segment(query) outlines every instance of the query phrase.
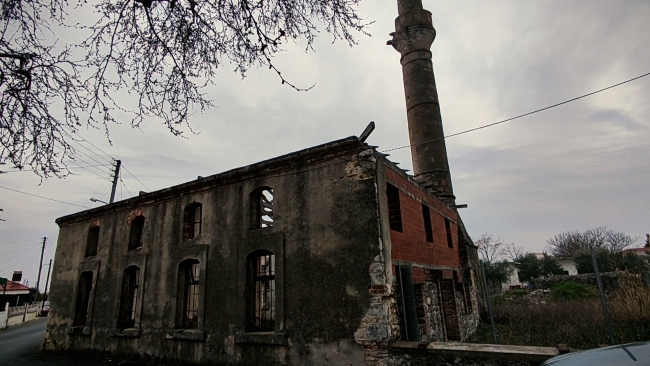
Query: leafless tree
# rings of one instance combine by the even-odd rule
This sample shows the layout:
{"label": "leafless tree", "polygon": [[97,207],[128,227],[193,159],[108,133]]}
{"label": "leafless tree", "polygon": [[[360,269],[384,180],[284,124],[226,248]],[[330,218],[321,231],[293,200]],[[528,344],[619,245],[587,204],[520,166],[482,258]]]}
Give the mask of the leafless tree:
{"label": "leafless tree", "polygon": [[501,239],[492,237],[492,235],[487,233],[483,233],[480,238],[474,241],[478,248],[480,259],[489,264],[496,263],[497,260],[499,260],[503,253],[503,248],[504,244]]}
{"label": "leafless tree", "polygon": [[[75,7],[93,7],[99,19],[93,24],[66,25],[71,9],[66,0],[0,0],[0,145],[0,166],[8,164],[10,169],[31,169],[42,177],[67,175],[65,161],[75,155],[70,141],[81,138],[77,135],[79,128],[87,125],[104,129],[108,138],[110,124],[116,122],[116,114],[128,113],[132,126],[139,127],[146,118],[160,119],[175,136],[190,129],[189,118],[192,113],[211,107],[212,103],[203,90],[212,83],[218,69],[227,61],[242,78],[251,67],[266,67],[276,74],[280,82],[296,90],[305,90],[287,80],[273,62],[273,57],[285,43],[305,40],[307,50],[311,50],[315,38],[321,28],[334,37],[355,45],[355,34],[366,34],[367,23],[358,14],[359,0],[104,0],[80,1]],[[79,44],[67,44],[58,36],[61,30],[71,26],[78,32],[86,32],[87,38]],[[136,102],[132,105],[120,101],[127,92]]]}
{"label": "leafless tree", "polygon": [[638,239],[638,237],[632,237],[624,233],[609,229],[605,226],[585,230],[584,232],[576,231],[569,231],[558,234],[552,238],[547,240],[548,249],[555,257],[569,257],[593,249],[604,249],[613,253],[617,253],[633,245]]}
{"label": "leafless tree", "polygon": [[517,261],[520,257],[524,256],[524,249],[522,246],[518,246],[513,243],[508,243],[504,244],[501,250],[503,256],[508,260],[512,262],[513,262]]}

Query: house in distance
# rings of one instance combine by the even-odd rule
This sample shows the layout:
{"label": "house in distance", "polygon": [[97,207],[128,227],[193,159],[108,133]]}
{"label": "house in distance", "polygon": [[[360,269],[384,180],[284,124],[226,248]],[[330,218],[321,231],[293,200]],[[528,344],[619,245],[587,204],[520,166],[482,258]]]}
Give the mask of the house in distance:
{"label": "house in distance", "polygon": [[430,15],[417,0],[401,0],[392,45],[401,53],[415,175],[409,175],[363,139],[353,136],[150,193],[57,219],[60,229],[50,297],[52,306],[45,343],[45,349],[97,353],[134,361],[231,365],[377,365],[376,351],[396,341],[462,341],[475,331],[478,322],[477,283],[478,257],[455,206],[429,49],[435,35]]}

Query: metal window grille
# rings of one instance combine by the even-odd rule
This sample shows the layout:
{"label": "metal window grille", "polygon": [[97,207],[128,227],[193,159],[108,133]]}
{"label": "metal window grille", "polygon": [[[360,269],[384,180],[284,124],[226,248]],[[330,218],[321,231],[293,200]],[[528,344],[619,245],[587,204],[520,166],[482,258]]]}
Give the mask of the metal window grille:
{"label": "metal window grille", "polygon": [[122,296],[120,304],[120,311],[118,321],[118,326],[122,328],[126,328],[135,326],[136,315],[137,311],[137,303],[139,288],[139,268],[135,267],[131,267],[124,272],[122,290]]}
{"label": "metal window grille", "polygon": [[254,318],[253,324],[254,330],[263,331],[274,330],[275,306],[275,254],[265,254],[254,258],[255,270],[253,279],[254,283],[255,298],[254,307]]}
{"label": "metal window grille", "polygon": [[433,231],[431,221],[430,208],[424,204],[422,204],[422,210],[424,225],[425,234],[425,238],[427,242],[432,242],[434,241],[433,236]]}
{"label": "metal window grille", "polygon": [[185,294],[184,299],[183,322],[183,328],[198,328],[199,284],[199,272],[200,268],[199,263],[195,262],[196,263],[188,263],[185,267]]}
{"label": "metal window grille", "polygon": [[202,207],[199,203],[194,209],[193,216],[193,238],[197,238],[200,234],[201,233],[202,211]]}
{"label": "metal window grille", "polygon": [[401,335],[403,340],[408,341],[420,341],[420,334],[418,326],[417,308],[416,303],[414,287],[412,279],[412,266],[398,265],[396,269],[397,279],[400,287],[401,303],[402,320]]}
{"label": "metal window grille", "polygon": [[267,227],[272,227],[274,223],[274,212],[273,207],[274,201],[273,190],[270,188],[265,188],[260,191],[258,197],[258,227],[262,228]]}

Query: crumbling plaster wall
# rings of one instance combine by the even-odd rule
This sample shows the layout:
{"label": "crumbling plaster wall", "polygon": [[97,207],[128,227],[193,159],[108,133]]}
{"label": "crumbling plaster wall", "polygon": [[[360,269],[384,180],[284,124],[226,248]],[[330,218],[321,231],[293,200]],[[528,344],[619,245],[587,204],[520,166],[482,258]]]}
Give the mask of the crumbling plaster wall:
{"label": "crumbling plaster wall", "polygon": [[[52,310],[48,324],[46,349],[97,353],[142,362],[177,362],[234,365],[257,364],[278,365],[365,364],[358,328],[360,324],[372,325],[372,317],[391,319],[390,274],[385,265],[388,252],[379,237],[376,174],[376,159],[363,148],[355,148],[351,153],[321,158],[323,163],[292,162],[291,169],[268,169],[238,182],[193,189],[173,187],[160,194],[147,195],[101,209],[90,210],[62,223],[53,271],[51,296]],[[278,314],[274,334],[258,337],[248,336],[245,329],[242,264],[247,253],[257,248],[271,249],[276,253]],[[180,332],[175,323],[178,264],[188,256],[201,260],[202,297],[198,332]],[[143,301],[136,330],[127,332],[115,330],[122,270],[134,263],[141,266]],[[275,227],[251,231],[249,223],[249,193],[259,186],[274,187]],[[77,330],[71,328],[78,280],[82,267],[94,270],[94,294],[87,326]],[[203,225],[200,237],[185,243],[182,239],[182,214],[184,206],[194,201],[203,203]],[[134,209],[142,209],[145,216],[144,246],[132,252],[127,251],[128,232],[127,217]],[[101,227],[98,253],[93,258],[83,258],[89,223],[98,219]],[[384,335],[387,341],[392,337],[394,325],[386,324],[386,328],[369,326],[368,337]],[[383,285],[386,291],[374,291]]]}

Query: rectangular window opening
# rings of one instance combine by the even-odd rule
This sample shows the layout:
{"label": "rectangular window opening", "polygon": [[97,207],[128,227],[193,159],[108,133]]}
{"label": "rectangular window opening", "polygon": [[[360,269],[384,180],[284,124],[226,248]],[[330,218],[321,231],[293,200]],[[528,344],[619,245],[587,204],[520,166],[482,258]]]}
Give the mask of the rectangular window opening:
{"label": "rectangular window opening", "polygon": [[399,193],[399,189],[391,184],[387,184],[386,194],[387,196],[389,216],[389,225],[390,229],[399,232],[403,232],[401,214]]}
{"label": "rectangular window opening", "polygon": [[429,242],[433,243],[434,239],[433,238],[433,231],[431,221],[430,208],[424,204],[422,204],[422,211],[424,223],[425,238],[427,242]]}
{"label": "rectangular window opening", "polygon": [[445,226],[447,239],[447,243],[449,248],[453,248],[453,240],[451,230],[451,224],[449,219],[447,218],[445,218]]}

